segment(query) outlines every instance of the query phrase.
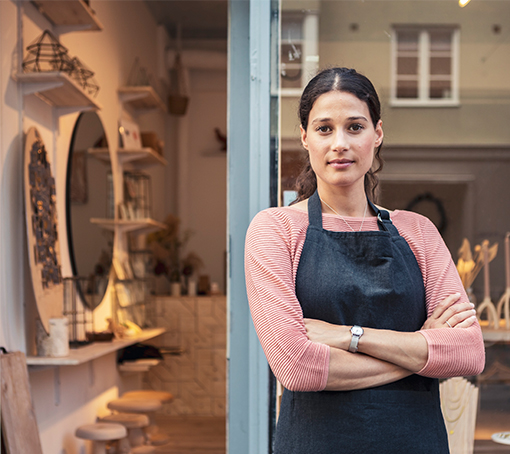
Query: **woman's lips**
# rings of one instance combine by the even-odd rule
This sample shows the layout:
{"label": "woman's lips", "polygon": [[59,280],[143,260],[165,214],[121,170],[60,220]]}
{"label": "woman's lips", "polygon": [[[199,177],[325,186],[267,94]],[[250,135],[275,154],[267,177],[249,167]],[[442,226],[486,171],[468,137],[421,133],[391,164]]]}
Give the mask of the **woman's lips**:
{"label": "woman's lips", "polygon": [[346,159],[341,159],[339,160],[333,160],[328,162],[328,164],[332,167],[336,169],[344,169],[350,167],[354,162],[354,161]]}

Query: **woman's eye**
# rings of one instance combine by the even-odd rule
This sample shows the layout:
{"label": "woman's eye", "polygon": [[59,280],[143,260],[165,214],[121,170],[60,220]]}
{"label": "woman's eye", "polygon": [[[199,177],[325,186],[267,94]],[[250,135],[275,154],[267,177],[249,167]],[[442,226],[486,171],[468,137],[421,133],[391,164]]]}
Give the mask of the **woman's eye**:
{"label": "woman's eye", "polygon": [[348,128],[354,131],[360,131],[364,129],[364,126],[362,124],[356,123],[358,124],[353,124]]}
{"label": "woman's eye", "polygon": [[329,126],[318,126],[317,129],[318,132],[323,132],[321,133],[329,132],[330,130]]}

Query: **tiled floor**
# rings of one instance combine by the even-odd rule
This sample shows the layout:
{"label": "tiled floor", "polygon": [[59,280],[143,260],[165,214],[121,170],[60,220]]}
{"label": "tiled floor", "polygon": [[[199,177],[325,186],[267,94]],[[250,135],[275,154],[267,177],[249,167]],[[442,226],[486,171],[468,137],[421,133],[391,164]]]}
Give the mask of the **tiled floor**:
{"label": "tiled floor", "polygon": [[169,443],[158,448],[156,452],[159,454],[225,454],[226,450],[226,439],[225,418],[209,416],[202,417],[196,416],[177,416],[159,415],[156,421],[162,431],[169,435],[171,439]]}

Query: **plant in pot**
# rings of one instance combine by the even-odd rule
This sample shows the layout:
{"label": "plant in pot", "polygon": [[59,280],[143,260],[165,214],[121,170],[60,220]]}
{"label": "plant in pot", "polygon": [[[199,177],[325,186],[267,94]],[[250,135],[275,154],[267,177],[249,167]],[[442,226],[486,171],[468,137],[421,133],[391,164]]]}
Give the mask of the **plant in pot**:
{"label": "plant in pot", "polygon": [[147,243],[152,252],[153,268],[155,276],[163,276],[170,282],[172,290],[172,295],[177,296],[181,294],[181,284],[182,270],[181,253],[183,248],[191,236],[191,232],[187,230],[181,234],[180,229],[180,219],[176,216],[169,214],[165,220],[166,228],[162,230],[152,233],[147,236]]}
{"label": "plant in pot", "polygon": [[184,277],[184,281],[186,292],[189,296],[195,296],[197,292],[197,283],[195,277],[198,270],[203,266],[203,262],[201,258],[194,252],[190,252],[182,261],[182,273]]}

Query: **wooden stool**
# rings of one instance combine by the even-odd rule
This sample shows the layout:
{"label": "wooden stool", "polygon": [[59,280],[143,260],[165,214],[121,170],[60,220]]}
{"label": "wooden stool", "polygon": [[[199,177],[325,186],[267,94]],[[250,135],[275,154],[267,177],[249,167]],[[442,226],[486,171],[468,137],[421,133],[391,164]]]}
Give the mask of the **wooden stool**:
{"label": "wooden stool", "polygon": [[[163,405],[173,401],[174,397],[171,393],[163,391],[151,390],[133,390],[122,394],[122,398],[131,399],[155,399],[160,400]],[[151,418],[151,422],[149,426],[144,429],[151,444],[158,446],[166,444],[170,441],[169,437],[159,432],[159,427],[155,424],[153,416]]]}
{"label": "wooden stool", "polygon": [[140,399],[153,399],[160,400],[164,404],[168,403],[172,401],[174,397],[171,393],[163,391],[151,390],[133,390],[122,394],[121,398]]}
{"label": "wooden stool", "polygon": [[120,453],[125,454],[123,453],[129,454],[132,449],[129,448],[144,445],[146,441],[146,436],[143,428],[149,426],[149,420],[148,415],[131,413],[118,413],[114,414],[108,415],[100,419],[101,422],[110,423],[115,423],[123,425],[127,430],[127,438],[124,444],[124,440],[119,440],[119,449]]}
{"label": "wooden stool", "polygon": [[[152,426],[154,426],[151,421],[151,415],[162,408],[162,404],[160,400],[150,399],[119,398],[112,401],[107,404],[107,407],[112,410],[123,413],[129,413],[144,414],[148,416],[149,420],[149,424],[146,428],[151,426],[151,431],[144,430],[145,434],[150,442],[150,435],[153,431]],[[133,446],[139,446],[142,444],[135,440],[131,445]]]}
{"label": "wooden stool", "polygon": [[76,437],[83,439],[90,440],[93,442],[93,454],[106,454],[106,442],[117,440],[127,437],[127,430],[123,425],[110,423],[96,423],[81,426],[77,428],[75,433]]}

